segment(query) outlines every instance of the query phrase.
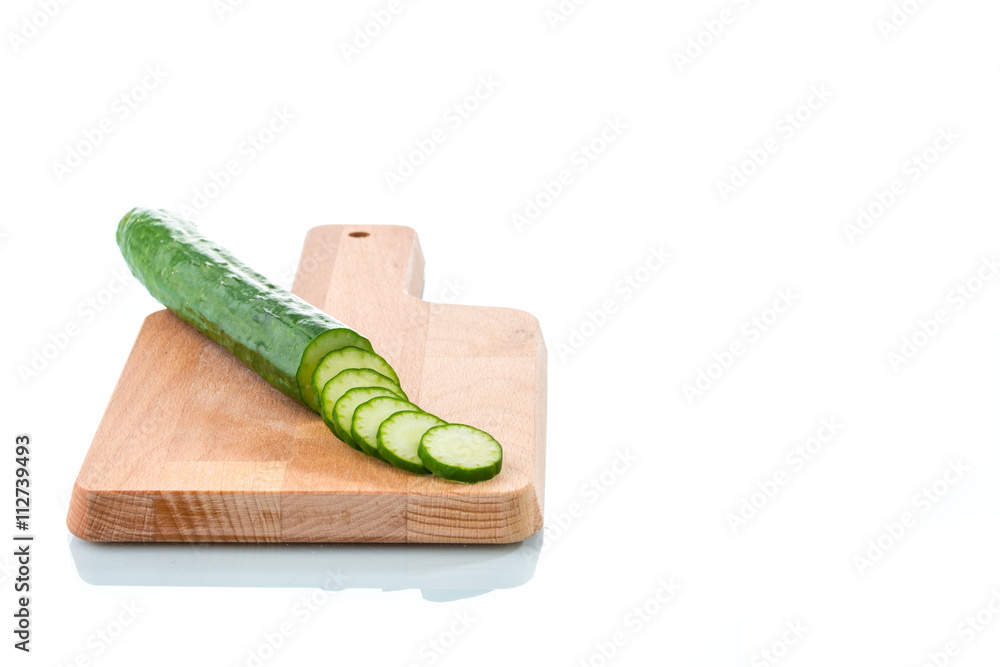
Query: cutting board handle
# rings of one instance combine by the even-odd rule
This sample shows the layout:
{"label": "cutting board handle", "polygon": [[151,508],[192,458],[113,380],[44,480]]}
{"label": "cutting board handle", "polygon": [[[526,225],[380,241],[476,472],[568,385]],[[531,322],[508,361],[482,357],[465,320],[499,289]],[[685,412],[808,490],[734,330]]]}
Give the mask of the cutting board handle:
{"label": "cutting board handle", "polygon": [[424,259],[415,230],[405,226],[379,225],[327,225],[311,228],[306,236],[292,291],[306,301],[327,312],[334,312],[336,299],[332,297],[335,293],[361,295],[373,306],[391,307],[397,301],[406,297],[421,298],[424,279]]}

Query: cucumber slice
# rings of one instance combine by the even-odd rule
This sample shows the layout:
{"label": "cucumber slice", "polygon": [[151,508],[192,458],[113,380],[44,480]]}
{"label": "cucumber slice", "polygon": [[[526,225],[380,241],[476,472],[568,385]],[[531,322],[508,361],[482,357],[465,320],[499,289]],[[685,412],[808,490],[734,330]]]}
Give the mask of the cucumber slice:
{"label": "cucumber slice", "polygon": [[418,454],[418,448],[422,437],[427,430],[433,427],[448,424],[443,420],[428,413],[416,411],[402,411],[394,414],[384,420],[378,429],[377,436],[378,451],[384,460],[401,469],[418,474],[429,474],[430,472],[423,464]]}
{"label": "cucumber slice", "polygon": [[327,382],[322,391],[320,400],[321,414],[325,423],[339,439],[347,441],[344,435],[339,429],[334,416],[334,408],[337,401],[350,389],[361,387],[379,387],[389,390],[404,400],[408,398],[398,384],[375,370],[366,369],[346,369]]}
{"label": "cucumber slice", "polygon": [[445,479],[468,483],[486,480],[498,475],[502,466],[502,448],[498,442],[486,432],[467,425],[457,424],[447,424],[430,428],[422,437],[418,450],[418,455],[424,466],[436,475]]}
{"label": "cucumber slice", "polygon": [[305,348],[296,375],[296,380],[303,402],[314,411],[321,412],[321,404],[319,398],[319,393],[312,384],[313,375],[321,360],[329,353],[349,346],[372,352],[372,347],[369,341],[358,336],[351,336],[352,331],[341,329],[333,329],[322,334],[311,341]]}
{"label": "cucumber slice", "polygon": [[357,444],[351,434],[351,426],[355,411],[358,406],[376,397],[383,397],[398,398],[392,390],[379,387],[350,388],[341,398],[337,400],[334,406],[333,416],[338,428],[338,437],[353,448],[361,451],[361,447]]}
{"label": "cucumber slice", "polygon": [[377,437],[378,430],[384,420],[393,414],[403,411],[421,411],[417,406],[409,402],[397,398],[379,397],[363,403],[355,410],[351,428],[351,435],[357,445],[367,454],[382,459],[378,452]]}
{"label": "cucumber slice", "polygon": [[317,365],[312,376],[312,386],[317,397],[319,397],[328,382],[344,370],[366,368],[373,370],[387,377],[399,386],[399,379],[395,372],[383,358],[373,352],[352,346],[350,346],[328,352]]}

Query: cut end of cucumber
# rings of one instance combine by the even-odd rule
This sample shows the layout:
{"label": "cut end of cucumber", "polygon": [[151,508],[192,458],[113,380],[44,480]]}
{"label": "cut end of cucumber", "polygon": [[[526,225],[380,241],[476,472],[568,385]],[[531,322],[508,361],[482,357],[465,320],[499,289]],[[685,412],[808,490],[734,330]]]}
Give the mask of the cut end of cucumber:
{"label": "cut end of cucumber", "polygon": [[311,341],[306,347],[296,374],[296,380],[300,395],[304,404],[316,412],[320,412],[319,396],[313,388],[312,379],[315,369],[324,356],[330,352],[350,346],[364,350],[372,351],[371,343],[357,332],[346,328],[329,329]]}
{"label": "cut end of cucumber", "polygon": [[418,411],[403,411],[394,414],[383,421],[377,432],[377,450],[384,460],[401,469],[418,474],[430,474],[429,470],[424,466],[418,454],[419,444],[424,433],[433,427],[448,423],[433,415]]}
{"label": "cut end of cucumber", "polygon": [[399,386],[398,377],[390,365],[380,356],[372,351],[352,346],[347,346],[342,348],[328,352],[319,362],[314,369],[311,381],[311,385],[317,397],[320,397],[327,383],[344,370],[353,369],[371,369],[387,377]]}
{"label": "cut end of cucumber", "polygon": [[486,432],[467,425],[457,424],[447,424],[430,428],[423,436],[418,447],[418,455],[425,467],[441,478],[460,482],[471,483],[490,479],[500,473],[502,466],[502,448],[498,442]]}
{"label": "cut end of cucumber", "polygon": [[351,428],[351,436],[364,453],[377,458],[382,458],[378,451],[377,436],[379,428],[386,419],[397,412],[408,411],[420,411],[420,408],[413,404],[397,398],[379,397],[370,400],[358,406],[354,413]]}

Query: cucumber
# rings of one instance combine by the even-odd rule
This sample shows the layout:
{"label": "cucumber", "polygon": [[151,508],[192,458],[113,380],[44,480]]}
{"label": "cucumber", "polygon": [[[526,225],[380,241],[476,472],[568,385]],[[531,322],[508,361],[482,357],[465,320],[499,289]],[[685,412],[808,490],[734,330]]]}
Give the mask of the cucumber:
{"label": "cucumber", "polygon": [[439,477],[450,480],[469,483],[487,480],[500,473],[502,465],[502,449],[499,443],[487,433],[470,426],[459,424],[447,424],[430,428],[422,437],[418,449],[418,455],[424,466]]}
{"label": "cucumber", "polygon": [[360,345],[350,340],[344,340],[340,330],[331,330],[322,334],[306,346],[296,377],[296,380],[302,395],[303,402],[315,411],[321,412],[319,393],[314,387],[312,380],[316,368],[323,358],[330,352],[350,346],[372,352],[372,345],[366,340]]}
{"label": "cucumber", "polygon": [[327,425],[341,440],[347,440],[338,429],[334,416],[334,408],[337,401],[350,389],[361,387],[379,387],[389,390],[404,400],[408,398],[398,384],[382,374],[370,369],[346,369],[327,382],[323,389],[320,401],[322,418]]}
{"label": "cucumber", "polygon": [[129,269],[154,297],[183,320],[226,349],[282,393],[316,411],[319,405],[310,383],[316,363],[330,351],[347,346],[371,351],[371,343],[354,330],[271,282],[245,265],[226,250],[201,236],[193,224],[166,211],[135,208],[124,216],[118,225],[116,239]]}
{"label": "cucumber", "polygon": [[382,422],[390,416],[400,411],[421,411],[416,405],[398,398],[378,397],[365,402],[358,406],[354,413],[351,429],[351,435],[354,441],[367,455],[382,459],[378,451],[377,434]]}
{"label": "cucumber", "polygon": [[399,386],[399,380],[397,375],[390,365],[380,356],[369,350],[348,346],[330,352],[325,355],[315,368],[312,377],[312,386],[317,396],[320,396],[327,383],[344,370],[366,368],[373,370],[390,379]]}
{"label": "cucumber", "polygon": [[391,390],[379,387],[365,387],[348,390],[335,404],[333,415],[335,424],[337,424],[337,435],[346,443],[355,449],[361,451],[361,447],[356,443],[351,434],[351,426],[356,408],[363,403],[377,397],[390,397],[397,398],[396,394]]}
{"label": "cucumber", "polygon": [[429,474],[430,472],[423,464],[418,454],[418,448],[422,437],[427,430],[448,423],[429,413],[415,411],[402,411],[394,414],[384,420],[377,431],[377,450],[384,460],[401,469],[418,474]]}

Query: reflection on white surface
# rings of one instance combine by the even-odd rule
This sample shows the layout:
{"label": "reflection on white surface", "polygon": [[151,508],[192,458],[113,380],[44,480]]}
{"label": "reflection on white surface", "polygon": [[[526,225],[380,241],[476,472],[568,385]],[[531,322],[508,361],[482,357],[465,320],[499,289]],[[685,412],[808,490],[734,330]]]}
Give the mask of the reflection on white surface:
{"label": "reflection on white surface", "polygon": [[374,588],[386,591],[420,589],[425,600],[448,601],[479,595],[493,590],[521,586],[533,577],[542,544],[542,532],[523,542],[505,545],[304,544],[138,543],[96,543],[70,537],[70,550],[81,578],[90,584],[106,586],[191,586],[321,588],[328,590],[352,588]]}

